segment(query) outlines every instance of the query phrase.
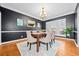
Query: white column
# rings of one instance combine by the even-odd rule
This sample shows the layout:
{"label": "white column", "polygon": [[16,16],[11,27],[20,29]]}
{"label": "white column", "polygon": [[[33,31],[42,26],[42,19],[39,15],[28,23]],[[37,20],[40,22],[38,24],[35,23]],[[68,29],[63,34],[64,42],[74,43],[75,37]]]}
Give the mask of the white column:
{"label": "white column", "polygon": [[0,13],[0,44],[1,42],[1,11]]}
{"label": "white column", "polygon": [[78,3],[77,10],[77,42],[79,46],[79,5]]}

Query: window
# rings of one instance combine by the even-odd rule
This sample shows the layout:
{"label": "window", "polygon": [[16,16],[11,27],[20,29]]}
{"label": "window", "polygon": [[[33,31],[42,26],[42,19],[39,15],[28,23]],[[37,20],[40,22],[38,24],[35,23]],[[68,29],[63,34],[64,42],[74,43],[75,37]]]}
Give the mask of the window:
{"label": "window", "polygon": [[66,19],[64,18],[62,19],[55,20],[47,22],[46,23],[46,29],[57,28],[58,29],[62,28],[62,29],[66,28]]}
{"label": "window", "polygon": [[53,20],[53,21],[46,22],[46,30],[52,29],[50,30],[55,31],[55,35],[56,34],[59,36],[66,36],[64,34],[64,30],[66,27],[66,18],[62,18],[64,19]]}

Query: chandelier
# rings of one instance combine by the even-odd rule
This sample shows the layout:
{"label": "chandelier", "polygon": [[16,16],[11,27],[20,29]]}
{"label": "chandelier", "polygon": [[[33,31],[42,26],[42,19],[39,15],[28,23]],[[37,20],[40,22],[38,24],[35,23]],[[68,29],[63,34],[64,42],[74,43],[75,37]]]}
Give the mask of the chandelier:
{"label": "chandelier", "polygon": [[46,11],[44,7],[41,8],[40,17],[41,19],[45,19],[46,15],[47,17]]}

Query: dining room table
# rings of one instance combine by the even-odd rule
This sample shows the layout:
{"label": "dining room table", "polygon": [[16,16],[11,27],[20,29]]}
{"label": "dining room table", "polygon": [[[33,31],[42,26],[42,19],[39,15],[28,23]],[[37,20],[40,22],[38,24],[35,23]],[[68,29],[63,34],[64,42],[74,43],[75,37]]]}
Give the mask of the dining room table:
{"label": "dining room table", "polygon": [[36,47],[38,53],[39,52],[40,40],[41,38],[46,37],[46,32],[33,32],[31,33],[32,37],[33,37],[37,39],[36,43]]}

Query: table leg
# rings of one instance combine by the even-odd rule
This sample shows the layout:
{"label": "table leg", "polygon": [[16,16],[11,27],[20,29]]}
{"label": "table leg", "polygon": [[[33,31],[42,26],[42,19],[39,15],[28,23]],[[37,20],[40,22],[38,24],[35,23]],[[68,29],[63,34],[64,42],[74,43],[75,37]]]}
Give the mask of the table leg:
{"label": "table leg", "polygon": [[37,52],[39,52],[39,38],[37,38]]}

